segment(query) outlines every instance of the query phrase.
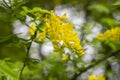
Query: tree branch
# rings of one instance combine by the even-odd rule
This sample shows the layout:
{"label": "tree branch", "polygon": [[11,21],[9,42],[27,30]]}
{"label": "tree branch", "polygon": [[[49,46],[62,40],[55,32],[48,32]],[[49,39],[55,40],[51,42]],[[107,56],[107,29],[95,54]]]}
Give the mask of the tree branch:
{"label": "tree branch", "polygon": [[24,62],[22,67],[20,71],[19,78],[19,80],[22,80],[22,74],[24,69],[28,62],[29,58],[29,54],[31,46],[33,41],[36,36],[37,32],[37,31],[36,29],[35,33],[31,38],[31,40],[28,45],[26,54]]}
{"label": "tree branch", "polygon": [[79,77],[78,76],[87,71],[87,70],[92,68],[98,64],[104,61],[110,57],[115,55],[120,52],[120,50],[118,50],[118,51],[110,53],[104,57],[99,60],[96,61],[92,64],[81,70],[79,70],[79,73],[75,73],[72,79],[70,80],[75,80]]}

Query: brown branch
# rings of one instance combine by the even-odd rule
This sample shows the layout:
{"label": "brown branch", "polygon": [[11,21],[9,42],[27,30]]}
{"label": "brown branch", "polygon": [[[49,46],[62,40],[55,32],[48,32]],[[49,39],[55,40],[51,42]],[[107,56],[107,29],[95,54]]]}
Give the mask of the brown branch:
{"label": "brown branch", "polygon": [[98,64],[106,60],[110,57],[115,55],[120,52],[120,50],[118,50],[118,51],[110,53],[104,57],[99,60],[95,61],[94,63],[85,68],[81,70],[79,70],[79,73],[75,73],[72,79],[70,80],[76,80],[78,77],[79,76],[83,73],[87,71],[87,70],[92,68]]}

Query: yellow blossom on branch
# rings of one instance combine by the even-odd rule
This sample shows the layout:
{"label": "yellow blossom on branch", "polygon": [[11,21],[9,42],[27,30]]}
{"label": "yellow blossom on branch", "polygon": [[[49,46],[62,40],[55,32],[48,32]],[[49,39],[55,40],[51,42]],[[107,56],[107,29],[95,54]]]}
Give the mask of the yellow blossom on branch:
{"label": "yellow blossom on branch", "polygon": [[119,42],[120,40],[120,27],[116,27],[114,28],[113,28],[104,32],[103,34],[99,32],[98,37],[97,38],[102,41],[108,41],[115,42]]}
{"label": "yellow blossom on branch", "polygon": [[[51,11],[50,14],[50,16],[48,17],[46,17],[44,26],[42,29],[44,29],[40,32],[41,31],[37,31],[36,41],[37,40],[43,40],[47,37],[52,43],[54,48],[54,51],[62,53],[64,52],[64,48],[68,48],[71,52],[76,52],[79,56],[80,54],[80,56],[84,54],[84,52],[82,46],[80,44],[80,40],[78,36],[78,32],[74,31],[73,30],[74,27],[72,23],[68,22],[65,22],[66,18],[67,20],[66,14],[65,14],[61,16],[59,16],[53,13],[55,12]],[[35,30],[35,26],[32,25],[30,29],[29,28],[29,32],[32,36],[34,34]]]}
{"label": "yellow blossom on branch", "polygon": [[63,20],[67,19],[66,14],[64,14],[64,15],[60,17],[57,15],[55,15],[53,11],[51,11],[50,15],[51,13],[50,19],[47,20],[45,28],[46,28],[47,34],[49,38],[52,42],[52,44],[56,46],[55,48],[54,46],[55,50],[55,51],[59,51],[61,50],[59,49],[64,50],[63,48],[67,48],[70,49],[70,50],[75,52],[79,54],[77,55],[83,55],[84,53],[84,52],[81,45],[80,44],[80,39],[78,37],[78,33],[73,31],[73,24],[68,22],[64,22],[61,20],[65,19]]}
{"label": "yellow blossom on branch", "polygon": [[29,29],[29,33],[32,37],[34,34],[36,29],[34,24],[32,24],[32,25]]}
{"label": "yellow blossom on branch", "polygon": [[91,74],[88,78],[88,80],[107,80],[104,78],[106,77],[102,75],[96,76],[95,74]]}
{"label": "yellow blossom on branch", "polygon": [[[35,38],[35,41],[43,41],[46,37],[46,33],[45,29],[42,29],[42,31],[40,33],[38,29],[37,33],[37,34]],[[36,26],[35,26],[33,23],[29,29],[29,33],[31,37],[32,36],[34,35],[36,30],[37,30]]]}

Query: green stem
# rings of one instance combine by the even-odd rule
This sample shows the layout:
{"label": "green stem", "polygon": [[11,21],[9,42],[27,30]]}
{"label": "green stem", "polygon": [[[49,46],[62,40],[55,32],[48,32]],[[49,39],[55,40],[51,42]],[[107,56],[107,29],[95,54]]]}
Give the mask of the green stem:
{"label": "green stem", "polygon": [[31,46],[33,41],[36,36],[37,32],[37,30],[36,30],[34,35],[31,37],[31,41],[28,46],[27,49],[27,50],[24,62],[19,74],[19,80],[22,80],[22,75],[23,71],[27,64],[29,59],[29,54]]}

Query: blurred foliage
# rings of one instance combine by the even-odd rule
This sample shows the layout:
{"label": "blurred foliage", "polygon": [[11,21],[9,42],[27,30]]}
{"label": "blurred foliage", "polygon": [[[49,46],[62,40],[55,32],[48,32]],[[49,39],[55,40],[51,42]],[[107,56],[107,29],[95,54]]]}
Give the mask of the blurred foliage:
{"label": "blurred foliage", "polygon": [[[98,23],[101,27],[101,32],[103,33],[108,30],[117,26],[118,28],[120,25],[120,17],[119,12],[120,14],[119,8],[120,10],[120,0],[4,0],[8,2],[6,2],[6,4],[3,1],[3,0],[0,0],[0,80],[18,80],[19,76],[19,73],[23,64],[23,62],[26,56],[26,49],[30,40],[26,40],[19,37],[17,36],[20,34],[14,34],[13,31],[14,29],[13,24],[15,21],[20,19],[20,21],[24,24],[26,20],[27,16],[29,16],[34,19],[29,22],[31,23],[36,21],[34,13],[38,12],[42,14],[41,17],[45,17],[46,14],[50,14],[48,10],[54,10],[56,6],[62,5],[66,5],[71,6],[75,8],[79,11],[84,11],[85,17],[86,22],[85,22],[79,26],[82,27],[77,31],[81,32],[80,39],[81,37],[81,43],[83,46],[88,45],[92,46],[94,49],[93,54],[95,58],[90,62],[85,62],[82,58],[77,56],[73,54],[71,54],[73,55],[68,57],[68,60],[64,61],[61,60],[62,56],[59,54],[54,52],[49,55],[43,60],[33,59],[29,57],[27,64],[27,65],[23,71],[22,80],[71,80],[75,73],[79,73],[79,71],[83,70],[89,65],[100,59],[105,56],[109,55],[109,53],[119,50],[120,43],[120,39],[118,42],[113,42],[105,41],[107,42],[102,42],[95,37],[91,41],[86,38],[86,36],[94,34],[93,33],[92,29],[93,30]],[[120,79],[119,75],[120,71],[119,70],[116,74],[115,72],[111,67],[111,63],[116,62],[120,67],[120,53],[118,53],[118,54],[100,64],[106,68],[105,73],[106,80],[108,80],[114,76],[116,77],[117,75],[119,76],[115,79],[112,80],[118,80]],[[42,31],[43,25],[44,23],[37,26],[41,26],[40,31]],[[80,80],[87,80],[87,75],[85,79],[77,79]],[[11,7],[5,6],[7,4],[12,6]],[[41,22],[44,18],[40,18]],[[83,50],[87,51],[87,47]],[[101,65],[97,65],[98,69]]]}

